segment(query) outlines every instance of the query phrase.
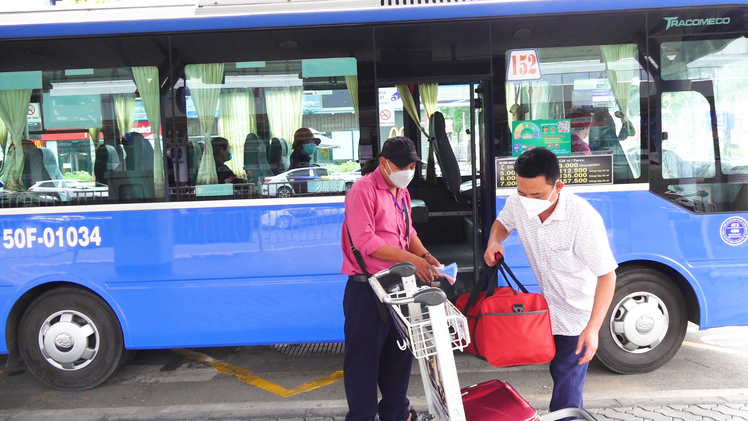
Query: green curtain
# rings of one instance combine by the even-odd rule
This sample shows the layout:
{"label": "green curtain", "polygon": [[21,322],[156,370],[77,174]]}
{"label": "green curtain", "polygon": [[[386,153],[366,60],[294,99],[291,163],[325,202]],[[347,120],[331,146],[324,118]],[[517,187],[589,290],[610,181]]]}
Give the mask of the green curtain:
{"label": "green curtain", "polygon": [[631,116],[629,106],[633,78],[639,71],[639,66],[635,65],[638,52],[637,46],[633,44],[624,44],[620,45],[608,45],[600,46],[602,57],[606,67],[606,75],[619,110],[615,114],[621,121],[621,129],[618,140],[626,158],[634,178],[638,178],[641,174],[640,161],[640,139],[633,137],[636,133],[635,127],[630,118],[639,119],[639,115]]}
{"label": "green curtain", "polygon": [[356,119],[358,119],[359,113],[358,85],[358,79],[357,75],[350,75],[345,77],[346,85],[350,96],[352,101],[353,106]]}
{"label": "green curtain", "polygon": [[[419,84],[419,91],[422,105],[425,111],[427,120],[437,111],[438,84],[434,83],[428,84]],[[427,162],[426,182],[432,184],[436,184],[435,161],[433,145],[430,136],[426,136],[429,140],[429,146]]]}
{"label": "green curtain", "polygon": [[134,94],[116,94],[114,97],[114,105],[118,128],[121,137],[130,132],[132,129],[134,118],[135,102],[135,98]]}
{"label": "green curtain", "polygon": [[224,63],[209,63],[207,64],[199,64],[187,65],[185,70],[189,92],[196,109],[205,142],[205,146],[199,168],[196,182],[198,185],[217,184],[217,176],[211,141],[212,126],[215,120],[215,112],[218,104],[224,72]]}
{"label": "green curtain", "polygon": [[100,128],[97,127],[93,128],[87,128],[90,136],[90,148],[91,164],[91,168],[95,168],[96,156],[96,149],[99,143],[99,138]]}
{"label": "green curtain", "polygon": [[7,127],[2,120],[1,118],[0,120],[0,149],[5,150],[8,135],[8,131]]}
{"label": "green curtain", "polygon": [[32,89],[22,89],[18,90],[6,90],[0,91],[0,117],[10,133],[10,141],[7,142],[5,151],[4,162],[1,175],[5,190],[14,191],[25,191],[25,187],[21,179],[23,171],[24,161],[24,156],[23,149],[21,144],[27,123],[28,108],[32,92]]}
{"label": "green curtain", "polygon": [[285,87],[283,88],[270,88],[265,90],[265,100],[269,123],[272,136],[286,140],[291,144],[293,143],[293,136],[296,130],[301,127],[303,108],[303,91],[302,87]]}
{"label": "green curtain", "polygon": [[153,169],[154,193],[156,197],[161,198],[165,196],[165,178],[163,164],[163,156],[160,135],[161,113],[160,102],[160,89],[158,73],[158,68],[154,66],[132,67],[134,78],[149,122],[152,129],[154,140],[154,152]]}
{"label": "green curtain", "polygon": [[220,136],[226,138],[229,142],[232,152],[232,159],[226,163],[235,174],[246,176],[244,166],[244,148],[247,135],[251,133],[257,133],[255,102],[254,95],[251,89],[224,89],[221,94],[219,109],[218,131]]}

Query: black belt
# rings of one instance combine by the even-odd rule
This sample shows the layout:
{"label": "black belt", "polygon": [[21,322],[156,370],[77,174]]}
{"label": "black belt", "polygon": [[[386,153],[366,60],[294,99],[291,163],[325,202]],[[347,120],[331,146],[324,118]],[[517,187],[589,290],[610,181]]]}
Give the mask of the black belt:
{"label": "black belt", "polygon": [[349,275],[348,280],[351,281],[359,282],[368,283],[368,279],[365,275],[359,274],[355,274],[357,275]]}

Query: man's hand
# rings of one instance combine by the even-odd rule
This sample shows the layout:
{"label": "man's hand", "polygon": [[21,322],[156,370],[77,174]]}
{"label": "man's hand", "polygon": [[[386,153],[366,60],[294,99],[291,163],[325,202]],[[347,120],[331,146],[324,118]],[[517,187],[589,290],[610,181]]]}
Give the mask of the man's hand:
{"label": "man's hand", "polygon": [[437,267],[441,266],[441,263],[434,257],[430,254],[428,254],[424,259],[430,264],[435,267]]}
{"label": "man's hand", "polygon": [[434,277],[434,273],[436,272],[436,268],[431,265],[426,259],[416,256],[412,262],[416,267],[417,271],[416,275],[423,283],[429,284],[433,281]]}
{"label": "man's hand", "polygon": [[580,334],[575,354],[579,356],[584,348],[584,353],[577,362],[581,365],[590,362],[596,353],[599,343],[599,330],[588,327]]}
{"label": "man's hand", "polygon": [[484,254],[484,259],[487,265],[491,267],[495,266],[497,262],[497,256],[496,258],[497,253],[503,256],[504,254],[504,247],[500,244],[496,244],[488,246],[486,251]]}

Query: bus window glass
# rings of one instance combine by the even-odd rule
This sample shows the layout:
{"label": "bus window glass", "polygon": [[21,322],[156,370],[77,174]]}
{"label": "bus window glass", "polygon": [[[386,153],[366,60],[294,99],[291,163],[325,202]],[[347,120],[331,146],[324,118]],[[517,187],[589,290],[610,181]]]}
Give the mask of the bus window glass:
{"label": "bus window glass", "polygon": [[666,179],[691,178],[710,178],[715,176],[715,158],[711,124],[709,103],[700,92],[664,92],[662,96],[662,127],[668,138],[662,141],[662,176]]}
{"label": "bus window glass", "polygon": [[165,195],[163,159],[160,132],[160,97],[158,68],[150,66],[104,69],[65,69],[53,71],[0,72],[0,97],[9,106],[1,116],[3,121],[0,133],[3,155],[2,180],[4,184],[1,207],[19,206],[118,203],[159,199]]}
{"label": "bus window glass", "polygon": [[[614,183],[625,183],[639,179],[641,175],[640,98],[641,67],[637,61],[638,46],[631,44],[577,47],[541,48],[536,50],[541,78],[537,80],[515,80],[506,83],[506,100],[510,129],[512,133],[512,154],[516,156],[528,148],[541,145],[552,148],[558,155],[611,155]],[[532,127],[559,127],[559,137],[540,135],[541,129],[534,131],[523,138],[520,122],[533,122]],[[510,51],[506,54],[509,72],[520,67],[513,67],[512,60],[517,60]]]}
{"label": "bus window glass", "polygon": [[[748,132],[748,97],[744,94],[748,87],[748,38],[743,37],[733,40],[686,41],[662,44],[663,80],[689,80],[704,85],[711,82],[716,119],[717,134],[719,141],[720,164],[722,173],[727,175],[748,174]],[[702,159],[708,156],[714,157],[711,117],[708,101],[699,111],[700,115],[692,115],[693,121],[703,121],[701,131],[705,136],[704,142],[712,155],[701,155]],[[680,108],[682,104],[674,103],[677,112],[682,114],[697,112],[687,108]],[[663,112],[668,108],[663,105]]]}
{"label": "bus window glass", "polygon": [[[353,172],[357,168],[358,152],[357,87],[356,60],[352,58],[321,59],[257,62],[190,64],[185,67],[185,96],[188,133],[186,157],[187,177],[180,181],[180,200],[223,198],[287,197],[314,194],[343,194],[357,177]],[[307,177],[297,177],[288,171],[301,167],[324,167],[326,171],[316,171]]]}

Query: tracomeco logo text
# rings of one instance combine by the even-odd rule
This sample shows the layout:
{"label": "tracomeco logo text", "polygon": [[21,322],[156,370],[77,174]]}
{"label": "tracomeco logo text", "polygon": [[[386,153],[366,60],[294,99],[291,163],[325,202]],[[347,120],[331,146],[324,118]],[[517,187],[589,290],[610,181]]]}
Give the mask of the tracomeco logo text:
{"label": "tracomeco logo text", "polygon": [[730,23],[730,17],[720,18],[689,19],[681,20],[677,17],[663,17],[667,22],[666,31],[673,27],[695,27],[699,26],[722,25],[726,25]]}

